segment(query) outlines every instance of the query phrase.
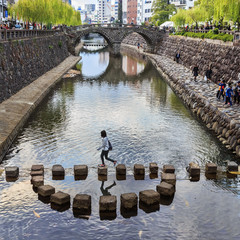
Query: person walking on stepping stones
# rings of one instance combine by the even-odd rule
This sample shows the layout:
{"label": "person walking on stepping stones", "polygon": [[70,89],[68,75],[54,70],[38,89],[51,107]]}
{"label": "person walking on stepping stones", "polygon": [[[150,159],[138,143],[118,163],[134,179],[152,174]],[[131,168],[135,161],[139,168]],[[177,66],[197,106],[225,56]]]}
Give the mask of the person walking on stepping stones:
{"label": "person walking on stepping stones", "polygon": [[100,155],[102,162],[103,163],[98,166],[104,167],[105,165],[104,160],[104,156],[105,158],[105,159],[114,163],[114,167],[116,165],[117,161],[113,160],[108,157],[109,150],[111,150],[112,149],[111,144],[108,139],[107,134],[105,130],[104,130],[102,131],[101,132],[102,142],[102,146],[97,149],[98,150],[102,149],[101,155]]}

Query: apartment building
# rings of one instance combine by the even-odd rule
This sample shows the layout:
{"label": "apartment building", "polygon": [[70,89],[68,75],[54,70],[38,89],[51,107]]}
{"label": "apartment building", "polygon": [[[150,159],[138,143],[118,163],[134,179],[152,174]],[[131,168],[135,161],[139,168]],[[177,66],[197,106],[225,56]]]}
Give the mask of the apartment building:
{"label": "apartment building", "polygon": [[129,24],[134,23],[132,24],[137,24],[137,1],[139,0],[127,0],[127,23]]}
{"label": "apartment building", "polygon": [[98,22],[103,23],[107,23],[111,21],[111,11],[112,13],[111,8],[112,10],[111,4],[111,0],[98,0]]}

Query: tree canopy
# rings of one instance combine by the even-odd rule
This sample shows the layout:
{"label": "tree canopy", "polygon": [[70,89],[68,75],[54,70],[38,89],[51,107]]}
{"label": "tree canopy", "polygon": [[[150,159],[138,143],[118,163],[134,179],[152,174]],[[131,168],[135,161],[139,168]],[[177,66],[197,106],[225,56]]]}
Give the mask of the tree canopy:
{"label": "tree canopy", "polygon": [[36,23],[55,24],[77,25],[81,25],[81,19],[80,12],[75,10],[72,6],[67,3],[63,3],[62,0],[19,0],[15,4],[10,6],[10,14],[16,16],[20,19],[27,21]]}
{"label": "tree canopy", "polygon": [[171,4],[168,4],[169,1],[167,0],[154,0],[152,7],[153,9],[153,15],[151,19],[151,20],[154,24],[159,26],[160,25],[166,21],[170,20],[169,19],[169,16],[173,14],[176,10],[175,5]]}

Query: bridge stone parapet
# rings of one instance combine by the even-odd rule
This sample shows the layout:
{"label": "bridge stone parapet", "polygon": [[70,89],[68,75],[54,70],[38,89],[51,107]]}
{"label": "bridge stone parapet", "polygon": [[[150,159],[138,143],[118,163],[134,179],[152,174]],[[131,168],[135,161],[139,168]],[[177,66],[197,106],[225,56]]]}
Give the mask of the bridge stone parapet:
{"label": "bridge stone parapet", "polygon": [[81,38],[90,33],[97,33],[104,37],[108,44],[112,54],[116,55],[120,54],[120,48],[121,44],[125,38],[129,35],[133,33],[137,33],[143,37],[147,45],[145,51],[150,53],[154,53],[159,45],[160,45],[165,35],[165,32],[157,28],[135,25],[111,24],[104,25],[86,25],[65,29],[65,33],[69,36],[69,50],[71,53],[74,48],[81,40]]}

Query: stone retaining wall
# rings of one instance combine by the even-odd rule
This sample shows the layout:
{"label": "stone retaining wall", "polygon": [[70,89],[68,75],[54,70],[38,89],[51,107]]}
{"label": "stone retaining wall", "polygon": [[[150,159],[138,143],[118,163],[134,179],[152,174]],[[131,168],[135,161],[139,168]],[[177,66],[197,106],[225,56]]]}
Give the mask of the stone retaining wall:
{"label": "stone retaining wall", "polygon": [[[177,51],[179,50],[181,55],[181,59],[180,63],[192,70],[194,64],[198,65],[200,72],[200,74],[204,76],[206,70],[211,63],[212,65],[213,74],[212,78],[213,82],[217,82],[218,79],[223,79],[227,81],[234,81],[238,80],[238,75],[240,72],[240,47],[232,46],[225,44],[212,43],[206,40],[198,39],[191,39],[179,36],[169,36],[164,39],[159,47],[157,54],[163,55],[174,59]],[[145,40],[138,34],[132,34],[124,39],[123,43],[136,46],[138,42],[145,48],[146,44]]]}
{"label": "stone retaining wall", "polygon": [[[190,109],[194,113],[206,124],[207,128],[214,131],[221,142],[230,150],[240,156],[240,120],[239,105],[235,105],[231,107],[225,106],[224,102],[216,100],[217,85],[214,83],[206,83],[202,77],[198,77],[198,82],[193,81],[192,72],[184,66],[173,61],[173,59],[162,55],[143,53],[149,58],[174,91]],[[127,50],[136,52],[137,48],[129,45],[122,45]]]}
{"label": "stone retaining wall", "polygon": [[67,38],[63,35],[55,35],[57,36],[44,37],[40,38],[17,40],[0,43],[0,102],[1,102],[8,98],[51,69],[55,67],[62,62],[65,58],[69,56],[67,45]]}

